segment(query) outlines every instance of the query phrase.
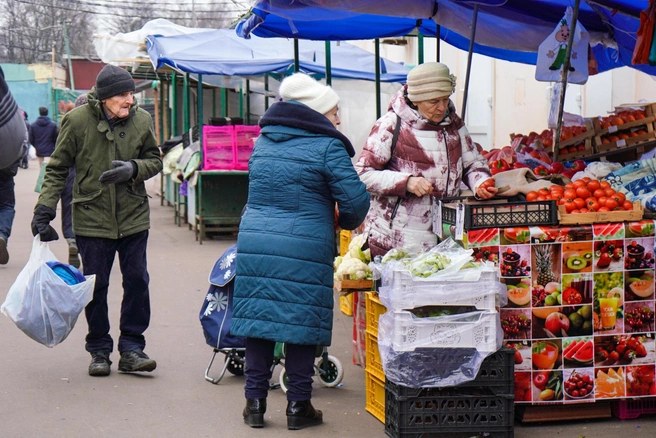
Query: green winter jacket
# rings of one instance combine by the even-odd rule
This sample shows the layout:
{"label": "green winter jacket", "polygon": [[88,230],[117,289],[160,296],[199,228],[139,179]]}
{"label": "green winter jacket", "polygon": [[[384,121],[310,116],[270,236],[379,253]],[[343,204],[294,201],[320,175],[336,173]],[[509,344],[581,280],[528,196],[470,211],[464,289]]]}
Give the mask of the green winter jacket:
{"label": "green winter jacket", "polygon": [[[37,205],[42,204],[55,210],[71,166],[76,172],[73,190],[72,213],[74,234],[82,236],[117,239],[149,229],[150,225],[148,195],[143,182],[157,174],[163,169],[158,146],[152,130],[152,118],[146,111],[133,104],[129,117],[116,121],[112,129],[103,112],[94,87],[88,94],[88,103],[72,110],[63,118],[55,150],[47,166],[40,196]],[[103,172],[112,169],[112,160],[131,161],[137,164],[138,171],[136,177],[130,181],[103,187],[98,179]]]}

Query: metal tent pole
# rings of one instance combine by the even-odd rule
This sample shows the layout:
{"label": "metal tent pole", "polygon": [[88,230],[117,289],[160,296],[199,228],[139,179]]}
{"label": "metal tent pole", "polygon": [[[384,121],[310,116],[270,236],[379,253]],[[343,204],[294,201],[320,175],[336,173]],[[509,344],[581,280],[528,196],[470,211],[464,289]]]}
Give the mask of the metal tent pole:
{"label": "metal tent pole", "polygon": [[172,86],[171,95],[172,96],[171,101],[172,105],[171,116],[171,132],[172,136],[178,136],[178,125],[177,96],[177,75],[174,71],[171,76],[171,82]]}
{"label": "metal tent pole", "polygon": [[476,32],[477,22],[478,8],[478,4],[475,4],[474,6],[472,22],[472,33],[471,33],[466,72],[465,85],[463,99],[461,112],[460,116],[464,122],[465,119],[469,84],[471,66]]}
{"label": "metal tent pole", "polygon": [[572,23],[570,23],[570,30],[564,63],[562,67],[560,81],[559,81],[562,85],[560,90],[558,116],[556,129],[553,140],[553,162],[558,161],[558,155],[560,143],[560,138],[562,130],[562,118],[563,116],[567,82],[569,69],[572,61],[570,60],[575,31],[577,23],[580,4],[580,0],[575,0],[572,17]]}
{"label": "metal tent pole", "polygon": [[186,133],[190,128],[190,97],[189,73],[185,73],[183,77],[183,133]]}
{"label": "metal tent pole", "polygon": [[294,39],[293,41],[294,57],[294,71],[295,73],[300,71],[299,49],[299,43],[298,39]]}
{"label": "metal tent pole", "polygon": [[381,92],[380,79],[381,75],[380,54],[380,40],[375,38],[375,77],[376,111],[376,117],[377,119],[381,117],[381,98],[380,94]]}
{"label": "metal tent pole", "polygon": [[329,41],[325,41],[325,73],[326,81],[327,85],[331,85],[332,81],[331,66],[331,42]]}

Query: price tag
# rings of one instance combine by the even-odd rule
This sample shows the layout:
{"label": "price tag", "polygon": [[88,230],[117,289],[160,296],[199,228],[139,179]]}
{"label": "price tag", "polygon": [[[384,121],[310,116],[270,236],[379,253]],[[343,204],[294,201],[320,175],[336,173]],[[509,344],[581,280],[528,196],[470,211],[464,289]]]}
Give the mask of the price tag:
{"label": "price tag", "polygon": [[443,231],[442,208],[442,201],[432,196],[431,210],[432,208],[432,227],[433,231],[440,239],[443,238]]}
{"label": "price tag", "polygon": [[464,237],[464,227],[465,211],[465,207],[463,203],[458,203],[456,207],[456,213],[455,236],[455,241],[462,241]]}
{"label": "price tag", "polygon": [[609,133],[613,133],[618,131],[618,126],[614,125],[608,127],[608,131]]}
{"label": "price tag", "polygon": [[626,141],[625,139],[621,139],[616,142],[616,147],[618,148],[625,147],[626,145]]}

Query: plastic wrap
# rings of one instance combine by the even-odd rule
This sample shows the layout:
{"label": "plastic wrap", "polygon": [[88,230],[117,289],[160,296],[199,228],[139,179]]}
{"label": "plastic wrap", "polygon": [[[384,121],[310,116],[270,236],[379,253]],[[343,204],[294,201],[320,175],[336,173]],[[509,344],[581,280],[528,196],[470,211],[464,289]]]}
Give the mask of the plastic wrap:
{"label": "plastic wrap", "polygon": [[475,311],[454,315],[430,317],[418,317],[408,311],[389,311],[379,317],[378,334],[378,344],[385,377],[396,384],[416,388],[453,386],[474,380],[484,359],[502,347],[503,336],[498,311]]}

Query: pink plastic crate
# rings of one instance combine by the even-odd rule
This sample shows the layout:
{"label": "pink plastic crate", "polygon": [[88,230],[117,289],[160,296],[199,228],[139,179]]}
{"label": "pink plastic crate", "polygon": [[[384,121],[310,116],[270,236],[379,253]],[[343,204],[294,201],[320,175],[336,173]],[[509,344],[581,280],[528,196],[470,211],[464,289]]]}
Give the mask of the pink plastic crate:
{"label": "pink plastic crate", "polygon": [[260,127],[258,126],[234,125],[234,151],[235,169],[244,170],[248,170],[248,162],[253,151],[254,143],[260,132]]}
{"label": "pink plastic crate", "polygon": [[621,420],[634,419],[643,414],[652,414],[656,413],[656,398],[625,399],[617,400],[612,403],[611,407],[613,415]]}
{"label": "pink plastic crate", "polygon": [[234,168],[234,153],[233,149],[234,139],[234,126],[211,126],[205,125],[203,128],[203,169],[208,170],[230,170]]}

